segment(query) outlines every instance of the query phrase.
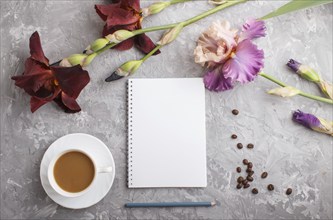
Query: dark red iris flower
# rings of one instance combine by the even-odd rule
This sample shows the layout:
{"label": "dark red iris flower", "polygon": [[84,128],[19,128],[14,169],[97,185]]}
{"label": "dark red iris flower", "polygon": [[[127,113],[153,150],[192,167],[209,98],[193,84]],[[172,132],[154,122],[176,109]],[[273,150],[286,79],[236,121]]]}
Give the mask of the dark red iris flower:
{"label": "dark red iris flower", "polygon": [[[114,0],[112,4],[104,5],[95,5],[95,9],[98,14],[106,23],[103,30],[103,37],[113,33],[118,30],[127,30],[131,31],[143,28],[141,27],[142,16],[140,10],[140,0]],[[145,34],[140,34],[130,39],[123,41],[113,48],[120,50],[127,50],[133,47],[134,45],[145,54],[149,53],[151,50],[155,48],[155,45],[149,37]],[[155,55],[160,53],[160,51],[156,51]]]}
{"label": "dark red iris flower", "polygon": [[39,108],[48,102],[55,101],[65,112],[72,113],[79,112],[81,109],[76,100],[83,88],[89,83],[90,79],[88,72],[82,69],[81,65],[70,67],[50,66],[48,58],[45,57],[41,44],[38,32],[34,32],[30,38],[30,52],[31,56],[26,60],[24,73],[22,75],[11,77],[15,81],[15,85],[23,89],[31,96],[30,103],[31,111],[34,112]]}

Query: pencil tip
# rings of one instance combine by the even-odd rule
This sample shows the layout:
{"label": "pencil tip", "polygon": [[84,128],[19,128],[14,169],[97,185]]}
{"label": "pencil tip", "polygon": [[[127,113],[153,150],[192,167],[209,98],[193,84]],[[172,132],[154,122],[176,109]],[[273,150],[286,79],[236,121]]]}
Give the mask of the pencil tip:
{"label": "pencil tip", "polygon": [[220,203],[216,198],[215,200],[211,202],[211,206],[221,205],[220,204]]}

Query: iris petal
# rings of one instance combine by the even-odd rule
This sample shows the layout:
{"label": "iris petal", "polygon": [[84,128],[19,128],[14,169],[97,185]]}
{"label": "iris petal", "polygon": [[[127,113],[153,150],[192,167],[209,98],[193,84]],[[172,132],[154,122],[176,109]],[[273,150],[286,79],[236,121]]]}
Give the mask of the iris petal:
{"label": "iris petal", "polygon": [[264,54],[263,50],[259,50],[256,45],[255,45],[249,40],[245,40],[238,44],[235,52],[229,60],[227,60],[223,66],[223,72],[225,77],[234,80],[241,82],[243,84],[254,80],[258,73],[264,65]]}
{"label": "iris petal", "polygon": [[221,66],[220,66],[216,68],[207,72],[204,77],[204,82],[205,86],[208,90],[217,92],[222,91],[228,90],[233,88],[233,84],[231,79],[229,78],[225,78],[222,71]]}
{"label": "iris petal", "polygon": [[265,22],[261,20],[252,19],[248,19],[244,25],[243,25],[241,34],[240,35],[240,41],[242,41],[247,39],[251,40],[255,38],[263,37],[266,35],[265,30],[266,32]]}
{"label": "iris petal", "polygon": [[30,38],[30,42],[29,47],[30,45],[30,50],[31,58],[44,64],[47,66],[49,65],[49,61],[48,58],[45,57],[41,44],[40,38],[38,32],[36,32],[38,31],[34,32]]}

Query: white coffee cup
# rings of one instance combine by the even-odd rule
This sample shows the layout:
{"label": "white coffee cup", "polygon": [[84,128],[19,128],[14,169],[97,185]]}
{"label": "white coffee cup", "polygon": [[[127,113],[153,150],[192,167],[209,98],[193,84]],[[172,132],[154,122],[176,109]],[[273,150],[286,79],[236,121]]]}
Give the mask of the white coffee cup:
{"label": "white coffee cup", "polygon": [[[82,195],[89,191],[91,187],[95,181],[98,174],[101,173],[110,173],[114,170],[111,166],[107,167],[97,167],[96,164],[95,160],[86,152],[80,149],[73,148],[62,152],[53,158],[48,167],[48,174],[47,174],[49,182],[52,188],[59,194],[65,197],[77,197]],[[57,161],[61,156],[65,154],[73,151],[82,153],[89,157],[93,164],[94,168],[94,175],[93,179],[88,187],[87,187],[83,190],[79,192],[71,193],[73,192],[68,192],[62,189],[57,183],[54,176],[54,167]]]}

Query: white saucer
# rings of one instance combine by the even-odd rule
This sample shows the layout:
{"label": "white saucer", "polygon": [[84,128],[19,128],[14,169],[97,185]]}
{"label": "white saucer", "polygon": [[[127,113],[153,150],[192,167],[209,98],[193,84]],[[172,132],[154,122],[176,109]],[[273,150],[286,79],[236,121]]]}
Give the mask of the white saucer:
{"label": "white saucer", "polygon": [[[81,133],[74,133],[62,137],[53,142],[49,148],[48,148],[43,157],[40,168],[40,176],[42,185],[48,196],[55,202],[64,207],[72,209],[79,209],[86,208],[95,204],[105,197],[113,183],[115,175],[115,165],[113,157],[106,145],[100,140],[93,136]],[[48,166],[52,159],[58,154],[71,148],[72,147],[77,147],[89,153],[95,159],[97,167],[104,167],[111,166],[114,170],[110,173],[101,173],[97,175],[96,179],[88,192],[80,196],[72,198],[65,197],[55,192],[49,183],[47,175]]]}

